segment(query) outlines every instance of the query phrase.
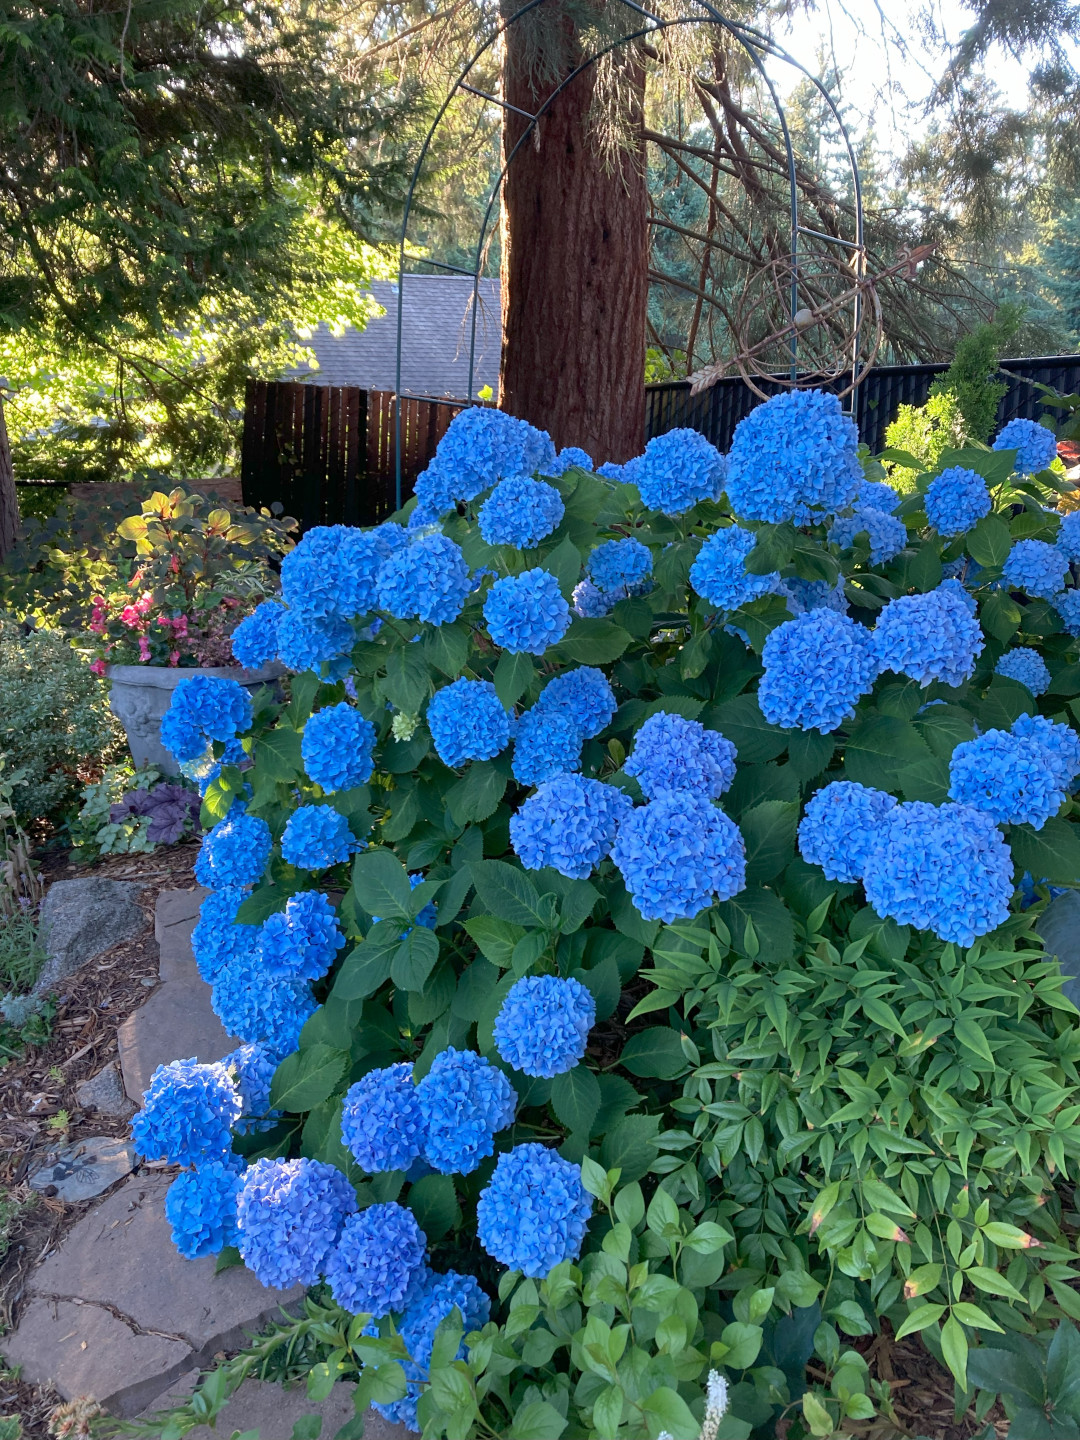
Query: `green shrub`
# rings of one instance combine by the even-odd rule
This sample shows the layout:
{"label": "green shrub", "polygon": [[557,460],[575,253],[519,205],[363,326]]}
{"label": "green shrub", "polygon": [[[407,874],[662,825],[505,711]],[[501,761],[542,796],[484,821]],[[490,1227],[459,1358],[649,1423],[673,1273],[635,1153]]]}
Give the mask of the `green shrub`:
{"label": "green shrub", "polygon": [[79,792],[79,769],[98,765],[119,744],[119,732],[109,710],[106,688],[60,634],[46,630],[27,631],[10,617],[0,617],[0,752],[11,766],[22,771],[24,783],[17,787],[12,800],[20,823],[53,816]]}

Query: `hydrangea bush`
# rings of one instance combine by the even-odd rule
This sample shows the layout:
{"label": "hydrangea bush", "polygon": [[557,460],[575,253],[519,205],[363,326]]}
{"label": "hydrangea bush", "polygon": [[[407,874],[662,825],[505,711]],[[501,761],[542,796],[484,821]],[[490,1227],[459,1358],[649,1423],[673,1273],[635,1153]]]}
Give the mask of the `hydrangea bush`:
{"label": "hydrangea bush", "polygon": [[221,766],[205,786],[199,878],[211,888],[193,942],[217,1012],[241,1047],[220,1065],[161,1070],[134,1128],[142,1153],[186,1163],[168,1212],[185,1255],[230,1243],[264,1283],[313,1285],[303,1316],[280,1325],[204,1386],[202,1418],[248,1373],[308,1377],[316,1399],[338,1379],[355,1380],[358,1418],[370,1403],[429,1437],[676,1437],[825,1436],[893,1412],[890,1388],[852,1343],[882,1326],[920,1339],[954,1373],[963,1401],[968,1350],[990,1331],[1035,1332],[1080,1309],[1059,1181],[1074,1182],[1080,1157],[1080,1035],[1058,962],[1039,939],[1053,894],[1080,881],[1074,786],[1080,774],[1076,538],[1055,509],[1056,477],[1031,471],[1050,443],[948,451],[903,499],[889,488],[832,396],[806,391],[765,403],[744,421],[726,458],[692,432],[671,432],[628,466],[583,470],[524,422],[477,410],[456,419],[406,510],[374,531],[311,530],[285,561],[282,605],[239,638],[294,669],[286,701],[178,691],[164,730],[184,748],[211,743]]}

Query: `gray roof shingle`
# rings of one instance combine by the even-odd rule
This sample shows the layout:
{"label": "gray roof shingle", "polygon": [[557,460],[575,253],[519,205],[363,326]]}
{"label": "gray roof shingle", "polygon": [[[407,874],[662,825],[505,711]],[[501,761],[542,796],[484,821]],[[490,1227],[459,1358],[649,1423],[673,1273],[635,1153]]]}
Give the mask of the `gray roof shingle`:
{"label": "gray roof shingle", "polygon": [[[405,275],[402,339],[402,394],[467,398],[473,286],[471,277]],[[284,377],[318,384],[390,391],[395,389],[398,291],[397,281],[373,281],[370,291],[385,311],[360,331],[348,326],[343,336],[335,337],[324,323],[307,342],[319,361],[317,371],[302,367]],[[476,345],[472,399],[487,384],[497,394],[501,343],[500,287],[498,278],[480,280],[476,324]]]}

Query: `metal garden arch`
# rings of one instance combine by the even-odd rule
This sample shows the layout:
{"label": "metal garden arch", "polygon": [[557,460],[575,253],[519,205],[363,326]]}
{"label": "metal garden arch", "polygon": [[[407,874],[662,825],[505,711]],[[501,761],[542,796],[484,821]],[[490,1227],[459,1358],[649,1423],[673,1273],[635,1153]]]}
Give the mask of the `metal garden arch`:
{"label": "metal garden arch", "polygon": [[[573,81],[608,53],[635,40],[681,25],[706,24],[719,26],[743,48],[769,92],[781,127],[789,186],[790,256],[789,318],[791,322],[789,376],[793,384],[797,377],[799,332],[796,316],[798,311],[800,239],[801,235],[844,247],[851,252],[856,283],[866,277],[866,257],[861,180],[854,148],[837,104],[822,82],[770,37],[751,26],[727,18],[708,0],[690,0],[702,12],[665,19],[634,0],[618,0],[646,23],[587,55],[557,86],[535,113],[529,113],[467,83],[476,65],[508,29],[546,0],[528,0],[478,47],[451,88],[427,131],[410,179],[400,231],[395,392],[396,508],[401,507],[401,392],[404,286],[409,262],[473,278],[470,324],[468,396],[442,402],[455,405],[479,403],[474,396],[476,329],[479,290],[487,237],[508,167],[550,107]],[[435,135],[453,100],[462,92],[522,116],[528,122],[504,163],[491,189],[476,245],[473,270],[428,257],[408,254],[408,230],[416,188]],[[836,123],[850,168],[854,203],[855,233],[853,241],[806,227],[800,223],[799,195],[795,154],[784,106],[764,63],[767,58],[779,59],[794,67],[815,87]],[[862,300],[857,284],[850,299],[854,309],[853,335],[857,337]],[[851,395],[860,380],[856,341],[852,363]]]}

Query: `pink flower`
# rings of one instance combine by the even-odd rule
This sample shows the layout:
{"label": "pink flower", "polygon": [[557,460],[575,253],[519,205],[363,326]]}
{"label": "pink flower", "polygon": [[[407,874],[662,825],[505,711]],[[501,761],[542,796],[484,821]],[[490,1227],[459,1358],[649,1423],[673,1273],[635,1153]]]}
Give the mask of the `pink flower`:
{"label": "pink flower", "polygon": [[140,635],[139,640],[139,658],[141,663],[145,663],[149,661],[151,657],[149,643],[145,635]]}
{"label": "pink flower", "polygon": [[187,638],[188,634],[189,617],[185,614],[182,614],[173,621],[175,638]]}
{"label": "pink flower", "polygon": [[102,658],[97,658],[90,664],[90,670],[97,676],[104,676],[106,667],[106,661]]}
{"label": "pink flower", "polygon": [[121,612],[120,619],[122,623],[130,628],[138,628],[141,618],[135,607],[130,605],[124,607]]}
{"label": "pink flower", "polygon": [[168,662],[169,666],[173,667],[177,666],[180,656],[180,652],[176,650],[172,650],[169,655]]}

